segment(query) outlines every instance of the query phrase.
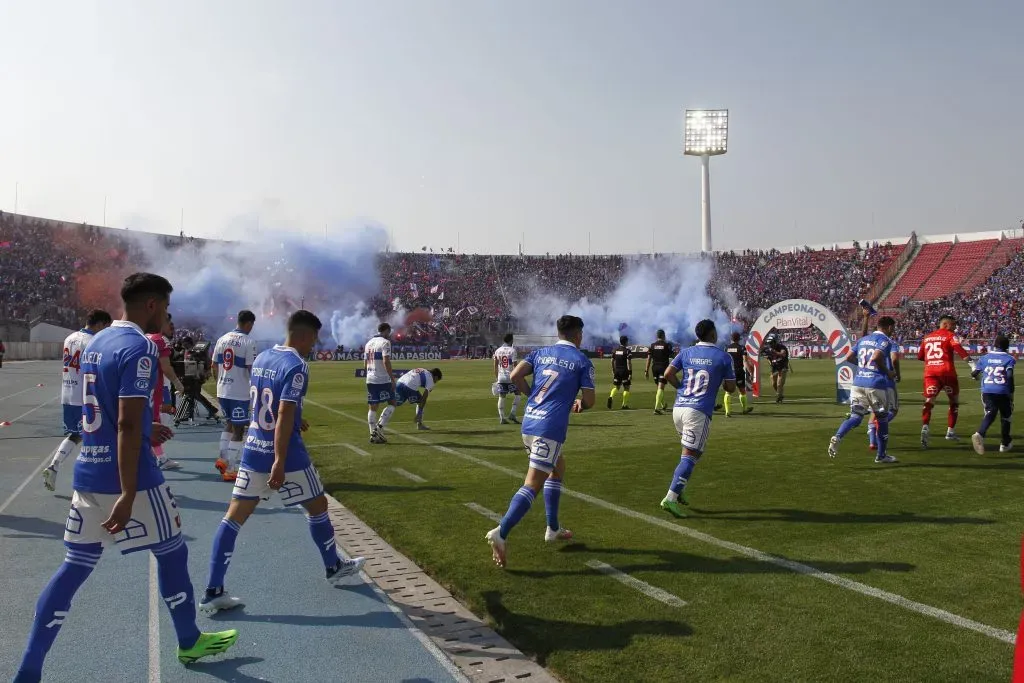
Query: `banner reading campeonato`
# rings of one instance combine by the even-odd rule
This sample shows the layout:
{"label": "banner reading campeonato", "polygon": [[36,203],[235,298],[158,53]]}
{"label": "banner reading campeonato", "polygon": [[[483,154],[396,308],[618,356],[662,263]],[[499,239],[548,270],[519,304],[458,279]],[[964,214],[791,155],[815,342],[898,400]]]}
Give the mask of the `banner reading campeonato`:
{"label": "banner reading campeonato", "polygon": [[745,347],[748,358],[752,361],[754,372],[750,382],[754,397],[760,397],[760,370],[758,362],[765,336],[773,329],[782,330],[792,330],[814,327],[822,333],[828,342],[828,348],[836,362],[836,401],[842,403],[848,401],[854,373],[854,365],[844,362],[851,349],[851,342],[845,327],[829,309],[815,302],[802,299],[790,299],[769,306],[759,316],[748,336]]}

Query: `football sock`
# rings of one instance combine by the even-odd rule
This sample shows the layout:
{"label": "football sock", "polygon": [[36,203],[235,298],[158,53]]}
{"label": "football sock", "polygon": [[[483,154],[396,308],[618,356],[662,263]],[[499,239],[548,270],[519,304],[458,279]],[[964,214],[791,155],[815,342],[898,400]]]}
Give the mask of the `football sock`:
{"label": "football sock", "polygon": [[881,458],[886,455],[889,433],[889,426],[887,418],[887,415],[883,414],[877,420],[877,458]]}
{"label": "football sock", "polygon": [[196,607],[193,588],[188,569],[188,548],[180,535],[152,551],[157,563],[159,589],[164,602],[168,606],[180,648],[187,649],[193,647],[199,638],[200,632],[196,624]]}
{"label": "football sock", "polygon": [[63,440],[55,452],[51,461],[50,467],[57,470],[67,457],[78,448],[78,445],[68,437]]}
{"label": "football sock", "polygon": [[623,390],[622,405],[624,407],[628,407],[629,404],[630,392],[629,390]]}
{"label": "football sock", "polygon": [[499,525],[501,538],[505,540],[514,526],[519,523],[529,510],[535,498],[535,493],[530,487],[523,485],[514,495],[511,500],[507,511],[500,521]]}
{"label": "football sock", "polygon": [[877,446],[877,434],[878,424],[877,419],[873,418],[869,421],[867,429],[867,433],[870,446]]}
{"label": "football sock", "polygon": [[662,386],[659,385],[656,392],[655,409],[660,411],[663,407],[664,390]]}
{"label": "football sock", "polygon": [[747,395],[744,393],[740,393],[739,400],[741,408],[745,413],[748,404]]}
{"label": "football sock", "polygon": [[841,440],[847,433],[856,428],[862,423],[864,416],[856,413],[854,413],[841,424],[835,436]]}
{"label": "football sock", "polygon": [[609,398],[614,398],[618,392],[618,387],[617,387],[613,385],[609,395]]}
{"label": "football sock", "polygon": [[498,412],[500,419],[504,420],[507,415],[505,408],[506,404],[506,398],[503,396],[499,396],[497,400],[498,408]]}
{"label": "football sock", "polygon": [[308,520],[310,533],[319,550],[326,568],[330,569],[337,565],[339,558],[336,547],[335,531],[329,519],[329,513],[325,512],[319,515],[308,516]]}
{"label": "football sock", "polygon": [[682,455],[679,463],[675,469],[667,496],[671,501],[677,501],[679,497],[683,492],[686,485],[697,463],[699,457],[691,454]]}
{"label": "football sock", "polygon": [[381,431],[385,429],[391,418],[395,410],[395,406],[388,405],[383,411],[379,420],[377,424],[377,428]]}
{"label": "football sock", "polygon": [[731,410],[732,398],[731,394],[726,393],[723,400],[724,410],[727,416],[731,414]]}
{"label": "football sock", "polygon": [[207,590],[215,590],[223,587],[225,576],[232,558],[236,540],[241,527],[237,522],[224,518],[215,533],[212,549]]}
{"label": "football sock", "polygon": [[15,681],[40,681],[44,660],[68,614],[73,599],[78,589],[84,584],[99,560],[102,553],[101,543],[89,544],[68,544],[65,560],[37,599],[33,624]]}
{"label": "football sock", "polygon": [[949,430],[953,430],[955,428],[958,418],[958,413],[959,409],[958,405],[951,405],[949,408],[947,418],[947,425]]}
{"label": "football sock", "polygon": [[520,400],[520,394],[515,394],[513,398],[513,402],[511,414],[515,415],[518,409],[519,404]]}
{"label": "football sock", "polygon": [[922,412],[922,424],[925,426],[929,425],[930,423],[933,407],[931,403],[926,402],[923,407]]}
{"label": "football sock", "polygon": [[543,489],[543,494],[546,512],[546,518],[548,527],[554,531],[559,530],[558,513],[559,505],[562,488],[561,480],[549,477],[545,482]]}
{"label": "football sock", "polygon": [[228,463],[228,467],[227,471],[232,472],[237,472],[241,457],[243,442],[239,441],[230,441],[227,446],[226,451],[226,459]]}
{"label": "football sock", "polygon": [[421,423],[423,418],[424,408],[422,405],[417,405],[415,413],[416,418],[416,422]]}
{"label": "football sock", "polygon": [[226,454],[228,443],[230,442],[232,434],[229,432],[221,432],[220,438],[219,451],[219,457],[222,459],[226,459]]}
{"label": "football sock", "polygon": [[368,410],[367,420],[368,424],[371,435],[375,432],[378,418],[377,411],[373,409]]}

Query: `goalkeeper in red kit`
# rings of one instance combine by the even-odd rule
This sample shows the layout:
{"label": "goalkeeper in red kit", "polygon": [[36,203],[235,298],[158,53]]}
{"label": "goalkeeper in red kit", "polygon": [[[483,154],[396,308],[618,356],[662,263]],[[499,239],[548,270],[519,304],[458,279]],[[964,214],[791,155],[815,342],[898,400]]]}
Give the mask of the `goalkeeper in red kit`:
{"label": "goalkeeper in red kit", "polygon": [[921,444],[923,449],[928,447],[931,416],[936,397],[941,393],[946,393],[949,401],[947,424],[946,439],[952,441],[960,440],[955,432],[959,403],[959,384],[954,362],[954,354],[967,361],[973,372],[974,363],[969,354],[963,347],[959,338],[955,335],[956,321],[952,316],[945,315],[940,318],[939,329],[925,336],[918,352],[918,359],[925,362],[923,384],[924,402],[922,418]]}

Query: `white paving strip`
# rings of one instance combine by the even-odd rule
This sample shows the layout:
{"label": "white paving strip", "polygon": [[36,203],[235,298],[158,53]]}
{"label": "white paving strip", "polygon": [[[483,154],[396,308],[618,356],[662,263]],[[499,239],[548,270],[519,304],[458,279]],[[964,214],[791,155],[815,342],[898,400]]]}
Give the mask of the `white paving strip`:
{"label": "white paving strip", "polygon": [[[675,533],[760,561],[767,563],[835,585],[860,594],[887,602],[912,612],[931,617],[963,629],[972,631],[1011,644],[1015,643],[1016,637],[1013,632],[998,628],[855,581],[817,569],[811,566],[718,538],[662,518],[635,511],[587,494],[563,487],[562,493],[624,516],[651,524]],[[464,460],[521,479],[523,473],[474,456],[432,443],[415,435],[392,431],[392,433],[419,444],[426,445]],[[365,420],[317,402],[306,399],[308,403],[324,409],[357,422]]]}
{"label": "white paving strip", "polygon": [[595,560],[588,560],[586,565],[656,600],[673,607],[683,607],[687,605],[685,601],[672,594],[633,577],[603,562]]}
{"label": "white paving strip", "polygon": [[500,522],[501,518],[501,515],[478,504],[473,502],[469,502],[464,505],[471,510],[495,522]]}
{"label": "white paving strip", "polygon": [[392,468],[393,471],[403,477],[417,483],[425,483],[426,479],[420,476],[410,472],[401,468]]}

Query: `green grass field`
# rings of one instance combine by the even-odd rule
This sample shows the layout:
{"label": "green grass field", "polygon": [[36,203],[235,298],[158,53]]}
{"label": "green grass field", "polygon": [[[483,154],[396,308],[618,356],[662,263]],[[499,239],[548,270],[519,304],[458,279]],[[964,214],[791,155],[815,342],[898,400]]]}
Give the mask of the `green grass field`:
{"label": "green grass field", "polygon": [[[920,365],[905,361],[902,412],[893,425],[890,449],[900,464],[875,465],[862,431],[848,436],[836,461],[826,457],[827,442],[847,411],[834,403],[834,367],[831,361],[795,361],[784,406],[762,398],[751,415],[714,419],[707,449],[689,485],[690,517],[678,521],[658,509],[680,454],[671,418],[652,414],[654,385],[641,380],[634,384],[633,411],[605,410],[610,375],[607,361],[598,361],[598,408],[573,418],[566,446],[566,487],[592,499],[562,495],[561,522],[578,535],[574,544],[557,547],[543,543],[544,513],[541,497],[510,537],[508,569],[495,568],[483,536],[495,524],[465,505],[472,502],[501,514],[519,485],[527,464],[517,425],[498,425],[488,362],[442,362],[445,376],[426,409],[430,432],[414,432],[412,407],[398,408],[389,445],[368,445],[364,383],[354,376],[355,363],[314,363],[305,414],[312,424],[307,440],[328,490],[518,646],[566,681],[1008,681],[1013,647],[1003,640],[798,572],[723,541],[802,563],[834,576],[897,595],[1003,631],[1015,631],[1020,609],[1019,550],[1024,521],[1022,453],[999,454],[991,431],[988,455],[976,456],[967,439],[958,444],[944,442],[945,406],[934,412],[932,449],[920,451]],[[686,606],[668,606],[587,566],[597,560],[686,601]],[[976,429],[981,413],[977,386],[967,378],[958,430],[965,438]],[[394,468],[418,475],[425,483],[410,481]],[[370,452],[366,458],[342,445],[348,443]]]}

